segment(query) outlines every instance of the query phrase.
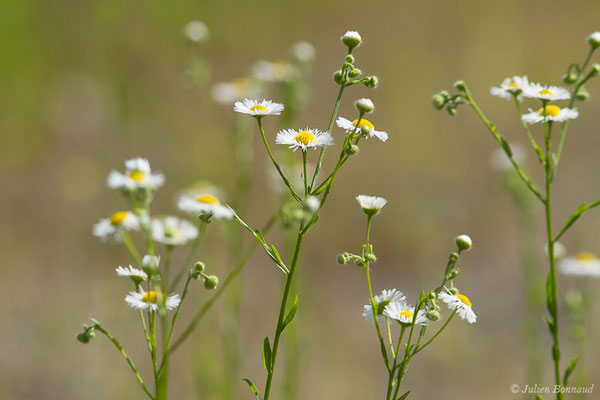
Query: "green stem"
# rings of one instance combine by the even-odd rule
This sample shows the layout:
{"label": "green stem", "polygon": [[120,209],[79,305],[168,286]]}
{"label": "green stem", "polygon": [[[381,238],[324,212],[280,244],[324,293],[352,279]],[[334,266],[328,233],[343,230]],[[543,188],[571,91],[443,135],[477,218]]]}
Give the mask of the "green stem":
{"label": "green stem", "polygon": [[198,227],[198,234],[195,239],[192,245],[188,254],[185,259],[183,264],[172,283],[170,287],[170,291],[174,290],[177,286],[182,278],[184,274],[188,270],[198,247],[203,237],[206,230],[207,224],[200,220]]}
{"label": "green stem", "polygon": [[392,391],[396,382],[395,375],[395,371],[397,364],[397,357],[399,353],[401,343],[406,329],[406,325],[402,324],[400,333],[397,344],[396,352],[394,353],[392,348],[391,348],[393,355],[393,366],[389,374],[388,382],[388,386],[386,398],[388,400],[394,400],[396,396],[394,395],[392,398]]}
{"label": "green stem", "polygon": [[538,155],[538,159],[543,165],[545,161],[544,162],[544,157],[542,149],[540,148],[532,134],[528,124],[522,119],[523,116],[519,100],[518,101],[518,96],[514,95],[514,101],[519,115],[519,119],[521,123],[532,146]]}
{"label": "green stem", "polygon": [[307,198],[309,193],[307,173],[307,156],[306,151],[302,151],[303,165],[303,178],[304,186],[305,198]]}
{"label": "green stem", "polygon": [[303,231],[303,227],[301,225],[297,238],[292,262],[289,273],[286,276],[286,282],[281,302],[275,335],[273,340],[271,360],[268,370],[267,380],[265,386],[263,399],[268,400],[269,398],[277,357],[278,348],[281,335],[284,328],[283,323],[286,312],[288,298],[298,262],[299,256],[304,234]]}
{"label": "green stem", "polygon": [[429,340],[419,347],[416,348],[410,356],[411,358],[425,348],[435,340],[440,333],[447,327],[452,319],[455,315],[457,313],[458,309],[454,309],[452,313],[441,328],[432,336]]}
{"label": "green stem", "polygon": [[125,245],[135,260],[140,267],[142,263],[142,259],[136,247],[131,238],[131,237],[127,231],[123,230],[122,235],[123,241]]}

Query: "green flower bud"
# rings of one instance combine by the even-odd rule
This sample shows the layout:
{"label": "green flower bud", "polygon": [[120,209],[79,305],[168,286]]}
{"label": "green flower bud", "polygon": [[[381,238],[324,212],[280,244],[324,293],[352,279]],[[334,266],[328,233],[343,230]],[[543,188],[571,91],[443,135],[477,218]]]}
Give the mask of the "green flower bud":
{"label": "green flower bud", "polygon": [[304,210],[310,213],[310,214],[314,214],[319,211],[320,205],[320,201],[317,197],[313,196],[310,196],[304,201],[303,206]]}
{"label": "green flower bud", "polygon": [[354,60],[355,62],[354,56],[351,55],[347,55],[345,61],[346,63],[350,63],[350,64],[354,63]]}
{"label": "green flower bud", "polygon": [[211,290],[216,288],[219,282],[218,277],[214,275],[209,276],[205,277],[204,286],[207,289]]}
{"label": "green flower bud", "polygon": [[445,97],[440,94],[436,94],[432,96],[432,103],[435,108],[439,110],[443,109],[443,108],[445,104]]}
{"label": "green flower bud", "polygon": [[362,39],[359,33],[355,31],[347,31],[342,37],[341,39],[344,44],[351,50],[356,47],[358,47],[361,43]]}
{"label": "green flower bud", "polygon": [[469,250],[472,246],[472,241],[470,237],[466,235],[459,235],[455,240],[455,242],[459,250],[461,251],[465,250]]}
{"label": "green flower bud", "polygon": [[590,77],[596,76],[600,70],[600,65],[596,63],[591,66],[589,74]]}
{"label": "green flower bud", "polygon": [[379,79],[375,76],[370,76],[363,81],[363,84],[367,87],[371,88],[375,88],[377,87],[379,83]]}
{"label": "green flower bud", "polygon": [[350,261],[350,257],[348,253],[347,252],[339,254],[336,258],[336,260],[338,264],[343,265]]}
{"label": "green flower bud", "polygon": [[466,87],[464,81],[460,80],[459,80],[455,82],[454,85],[455,88],[460,91],[466,91]]}
{"label": "green flower bud", "polygon": [[142,270],[150,277],[154,275],[158,272],[158,268],[160,263],[160,257],[158,256],[146,255],[143,257],[142,264]]}
{"label": "green flower bud", "polygon": [[455,263],[459,258],[460,257],[458,253],[454,252],[452,252],[449,257],[451,261]]}
{"label": "green flower bud", "polygon": [[371,133],[372,129],[370,126],[366,125],[362,125],[360,130],[361,130],[362,135],[367,136]]}
{"label": "green flower bud", "polygon": [[596,31],[587,37],[587,41],[590,46],[595,49],[596,48],[600,47],[600,31]]}
{"label": "green flower bud", "polygon": [[447,105],[446,110],[450,116],[455,116],[457,113],[457,111],[455,107],[453,106],[448,106]]}
{"label": "green flower bud", "polygon": [[428,297],[431,301],[432,300],[436,299],[436,295],[434,291],[428,293]]}
{"label": "green flower bud", "polygon": [[362,71],[361,70],[357,68],[353,68],[353,69],[349,71],[348,76],[351,78],[355,78],[361,75],[362,73]]}
{"label": "green flower bud", "polygon": [[91,339],[95,337],[95,333],[92,325],[84,325],[84,331],[81,332],[76,336],[78,340],[82,343],[88,343]]}
{"label": "green flower bud", "polygon": [[368,253],[364,256],[365,261],[370,262],[375,262],[377,259],[375,255],[376,254]]}
{"label": "green flower bud", "polygon": [[339,70],[334,73],[334,81],[339,84],[342,84],[343,80],[343,75],[341,70]]}
{"label": "green flower bud", "polygon": [[427,319],[431,321],[438,321],[440,318],[440,314],[438,311],[434,310],[431,310],[426,313],[426,315]]}
{"label": "green flower bud", "polygon": [[460,291],[456,288],[454,287],[450,287],[452,288],[448,289],[451,294],[454,295],[458,294],[459,292]]}
{"label": "green flower bud", "polygon": [[373,102],[369,99],[365,98],[361,98],[355,102],[355,106],[359,112],[366,114],[370,113],[374,110],[374,106]]}
{"label": "green flower bud", "polygon": [[564,83],[569,84],[575,83],[577,79],[577,74],[573,73],[574,72],[570,72],[564,75],[563,75],[561,79]]}
{"label": "green flower bud", "polygon": [[205,268],[205,264],[202,262],[199,261],[194,264],[194,270],[199,273],[200,273],[204,272]]}
{"label": "green flower bud", "polygon": [[345,153],[348,155],[353,155],[359,152],[359,146],[355,144],[352,144],[345,149]]}
{"label": "green flower bud", "polygon": [[584,101],[589,99],[590,95],[590,94],[584,87],[580,87],[577,92],[576,95],[576,99],[579,100]]}
{"label": "green flower bud", "polygon": [[450,280],[455,279],[459,272],[455,269],[453,270],[447,275],[447,279]]}

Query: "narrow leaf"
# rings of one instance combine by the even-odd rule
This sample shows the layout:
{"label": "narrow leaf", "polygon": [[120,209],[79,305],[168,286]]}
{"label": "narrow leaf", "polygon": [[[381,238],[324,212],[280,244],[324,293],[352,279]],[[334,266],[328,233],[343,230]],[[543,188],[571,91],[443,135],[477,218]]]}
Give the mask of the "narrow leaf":
{"label": "narrow leaf", "polygon": [[403,400],[407,398],[410,392],[411,391],[408,391],[402,395],[398,398],[395,400]]}
{"label": "narrow leaf", "polygon": [[274,257],[280,262],[282,262],[280,255],[274,245],[271,245],[271,250],[273,254]]}
{"label": "narrow leaf", "polygon": [[266,336],[263,343],[262,354],[263,366],[264,366],[267,372],[271,372],[272,367],[271,356],[271,349],[268,336],[267,338]]}
{"label": "narrow leaf", "polygon": [[553,329],[553,324],[549,318],[545,317],[544,320],[547,324],[550,331],[552,334],[554,327]]}
{"label": "narrow leaf", "polygon": [[266,241],[264,237],[261,232],[257,229],[255,229],[254,232],[255,237],[263,244],[266,244]]}
{"label": "narrow leaf", "polygon": [[536,395],[536,400],[544,400],[542,396],[540,395]]}
{"label": "narrow leaf", "polygon": [[549,272],[547,277],[546,284],[546,303],[548,310],[552,316],[553,314],[554,316],[554,311],[556,303],[552,289],[552,282],[551,275]]}
{"label": "narrow leaf", "polygon": [[244,378],[243,381],[245,381],[247,383],[251,390],[257,398],[257,399],[262,400],[260,396],[259,397],[259,392],[255,385],[250,379],[246,378]]}
{"label": "narrow leaf", "polygon": [[563,381],[563,386],[567,386],[568,380],[574,369],[579,359],[579,357],[574,357],[570,363],[569,364],[564,374]]}
{"label": "narrow leaf", "polygon": [[578,220],[581,215],[587,210],[587,205],[584,201],[584,203],[580,204],[576,211],[568,218],[564,226],[561,231],[563,232],[565,231]]}
{"label": "narrow leaf", "polygon": [[284,320],[282,324],[282,326],[281,330],[285,329],[285,328],[293,319],[296,313],[298,305],[298,296],[296,295],[293,306],[292,306]]}

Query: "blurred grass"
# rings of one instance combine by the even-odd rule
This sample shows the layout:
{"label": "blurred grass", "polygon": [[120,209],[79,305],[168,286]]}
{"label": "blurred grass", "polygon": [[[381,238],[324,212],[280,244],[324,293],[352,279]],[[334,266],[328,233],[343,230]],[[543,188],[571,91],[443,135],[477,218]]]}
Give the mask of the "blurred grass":
{"label": "blurred grass", "polygon": [[[155,1],[50,2],[5,0],[0,19],[0,179],[4,188],[0,197],[0,235],[4,292],[0,307],[3,312],[0,393],[5,399],[142,398],[121,357],[102,338],[85,347],[73,340],[80,323],[96,315],[121,338],[142,367],[146,356],[139,340],[137,323],[121,300],[129,286],[113,278],[115,266],[130,262],[123,249],[103,245],[91,237],[91,224],[123,205],[117,195],[104,188],[105,175],[128,157],[143,155],[167,175],[167,184],[157,193],[155,212],[174,212],[175,191],[202,178],[231,189],[232,171],[227,128],[233,117],[231,110],[213,105],[204,91],[183,89],[179,83],[187,55],[182,26],[193,18],[206,22],[211,35],[205,51],[216,81],[243,76],[257,59],[281,59],[293,42],[303,39],[314,43],[318,54],[308,81],[313,94],[298,124],[325,128],[337,89],[330,78],[344,56],[338,37],[348,29],[360,30],[365,44],[356,51],[358,67],[381,78],[380,89],[352,88],[345,96],[340,115],[352,115],[351,100],[368,95],[378,105],[372,121],[391,136],[386,145],[370,140],[361,146],[361,154],[344,168],[317,228],[310,234],[304,259],[302,303],[296,322],[304,325],[301,335],[305,344],[301,398],[375,398],[386,382],[371,329],[359,316],[366,297],[361,271],[335,265],[335,254],[360,247],[364,222],[352,196],[360,193],[381,195],[391,201],[374,226],[373,242],[380,261],[373,268],[376,290],[397,286],[414,299],[421,288],[436,283],[455,235],[469,232],[476,247],[463,258],[460,286],[473,300],[481,321],[473,327],[458,323],[410,370],[407,384],[420,399],[443,394],[454,399],[506,398],[511,383],[523,383],[519,322],[521,311],[520,271],[514,248],[515,224],[509,197],[496,189],[488,158],[495,145],[469,110],[461,110],[455,119],[434,111],[428,102],[431,94],[465,78],[482,106],[510,140],[525,142],[510,104],[488,96],[489,87],[514,74],[528,74],[531,80],[557,84],[569,63],[582,60],[587,50],[584,37],[598,28],[599,3],[584,1],[561,2],[521,1],[392,2],[324,1],[203,2],[181,1],[173,4]],[[557,216],[564,219],[581,201],[597,198],[598,144],[598,82],[590,82],[591,102],[578,105],[582,115],[573,125],[557,181]],[[246,283],[240,334],[245,351],[242,372],[262,383],[259,344],[271,332],[279,292],[279,275],[258,252],[243,277]],[[224,347],[214,329],[217,312],[212,312],[207,324],[174,360],[183,366],[174,375],[173,393],[182,398],[198,398],[217,376],[197,378],[192,362],[211,342]],[[250,222],[259,226],[276,202],[266,185],[267,158],[257,142]],[[564,240],[568,249],[600,252],[595,236],[600,216],[590,212]],[[588,357],[592,381],[598,377],[598,362]],[[271,136],[278,125],[267,121]],[[199,289],[194,302],[207,296]],[[221,249],[218,236],[210,242]],[[587,356],[599,349],[594,342]],[[222,275],[229,267],[217,265]]]}

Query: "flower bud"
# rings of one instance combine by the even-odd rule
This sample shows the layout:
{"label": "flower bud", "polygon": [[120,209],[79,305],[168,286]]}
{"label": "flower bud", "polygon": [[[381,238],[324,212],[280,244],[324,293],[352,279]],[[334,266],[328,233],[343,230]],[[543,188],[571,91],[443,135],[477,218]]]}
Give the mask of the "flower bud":
{"label": "flower bud", "polygon": [[160,256],[145,255],[143,258],[142,263],[142,269],[149,277],[157,273],[160,262]]}
{"label": "flower bud", "polygon": [[204,283],[204,287],[207,289],[211,290],[216,288],[219,282],[218,277],[214,275],[210,275],[210,276],[205,277]]}
{"label": "flower bud", "polygon": [[574,72],[570,72],[564,75],[563,75],[561,79],[564,83],[569,84],[575,83],[577,79],[577,74],[573,73]]}
{"label": "flower bud", "polygon": [[375,262],[377,259],[375,255],[376,254],[368,253],[364,256],[365,261],[370,262]]}
{"label": "flower bud", "polygon": [[596,76],[600,70],[600,65],[596,63],[591,66],[589,74],[590,77]]}
{"label": "flower bud", "polygon": [[447,275],[447,279],[450,280],[455,279],[459,272],[455,269],[453,270]]}
{"label": "flower bud", "polygon": [[440,94],[436,94],[432,96],[432,103],[435,108],[439,110],[443,109],[443,108],[445,104],[445,98]]}
{"label": "flower bud", "polygon": [[436,293],[433,291],[432,291],[428,293],[428,297],[430,300],[434,300],[436,297]]}
{"label": "flower bud", "polygon": [[93,329],[93,326],[89,325],[84,325],[84,331],[81,332],[76,336],[78,340],[82,343],[88,343],[91,339],[95,337],[95,333]]}
{"label": "flower bud", "polygon": [[455,263],[459,258],[460,257],[458,253],[454,252],[452,252],[449,257],[451,262]]}
{"label": "flower bud", "polygon": [[362,73],[362,71],[361,70],[357,68],[353,68],[353,69],[349,71],[348,76],[351,78],[355,78],[361,75]]}
{"label": "flower bud", "polygon": [[350,64],[354,63],[354,56],[350,55],[347,55],[345,61],[346,63],[350,63]]}
{"label": "flower bud", "polygon": [[453,106],[449,106],[445,108],[447,109],[446,110],[450,116],[455,116],[457,113],[457,111],[455,107]]}
{"label": "flower bud", "polygon": [[199,43],[205,41],[208,37],[208,29],[205,24],[199,21],[190,21],[184,28],[184,34],[186,38],[190,41],[195,43]]}
{"label": "flower bud", "polygon": [[460,80],[459,80],[455,82],[454,85],[455,88],[460,91],[466,91],[466,87],[464,81]]}
{"label": "flower bud", "polygon": [[363,81],[363,84],[367,87],[371,88],[375,88],[377,87],[379,83],[379,79],[375,76],[370,76]]}
{"label": "flower bud", "polygon": [[359,152],[359,146],[355,144],[352,144],[346,148],[345,151],[347,155],[353,155]]}
{"label": "flower bud", "polygon": [[372,129],[370,126],[366,125],[362,125],[360,130],[361,130],[362,135],[367,136],[371,133]]}
{"label": "flower bud", "polygon": [[587,37],[587,41],[590,46],[595,49],[596,48],[600,47],[600,31],[596,31]]}
{"label": "flower bud", "polygon": [[453,295],[455,295],[459,293],[459,290],[456,288],[454,287],[452,287],[447,290]]}
{"label": "flower bud", "polygon": [[361,98],[355,102],[355,106],[359,112],[363,113],[365,114],[370,113],[374,110],[374,106],[373,102],[369,99],[365,98]]}
{"label": "flower bud", "polygon": [[205,264],[202,262],[199,261],[194,264],[194,268],[195,272],[201,273],[204,272],[205,268]]}
{"label": "flower bud", "polygon": [[431,321],[438,321],[440,318],[440,313],[436,310],[431,310],[426,313],[426,315],[427,319]]}
{"label": "flower bud", "polygon": [[459,250],[461,251],[465,250],[469,250],[472,246],[472,241],[470,237],[466,235],[459,235],[455,240],[455,242]]}
{"label": "flower bud", "polygon": [[449,97],[449,93],[445,90],[443,90],[439,92],[439,96],[440,95],[445,98],[448,98]]}
{"label": "flower bud", "polygon": [[338,264],[343,265],[350,261],[350,257],[348,253],[347,252],[339,254],[336,258],[336,260]]}
{"label": "flower bud", "polygon": [[342,37],[341,39],[344,44],[351,50],[356,47],[360,45],[362,40],[360,35],[358,32],[354,31],[347,31]]}
{"label": "flower bud", "polygon": [[579,88],[575,96],[577,100],[585,101],[585,100],[589,99],[590,95],[590,94],[583,86]]}
{"label": "flower bud", "polygon": [[304,205],[304,210],[312,214],[314,214],[318,212],[320,207],[320,201],[317,197],[313,196],[309,196],[304,202],[303,207]]}
{"label": "flower bud", "polygon": [[341,70],[339,70],[334,73],[334,81],[339,84],[342,84],[342,81],[343,75]]}

